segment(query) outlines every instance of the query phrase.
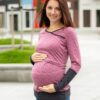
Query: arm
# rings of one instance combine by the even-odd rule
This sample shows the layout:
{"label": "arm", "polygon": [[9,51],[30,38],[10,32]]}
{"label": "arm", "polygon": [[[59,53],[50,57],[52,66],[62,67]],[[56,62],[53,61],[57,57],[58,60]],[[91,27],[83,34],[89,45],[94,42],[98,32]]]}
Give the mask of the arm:
{"label": "arm", "polygon": [[58,91],[63,88],[71,82],[72,80],[76,75],[80,69],[81,65],[81,63],[80,52],[78,43],[76,35],[76,33],[73,28],[70,28],[70,30],[68,30],[68,33],[66,37],[66,44],[67,42],[66,46],[68,51],[68,54],[70,58],[71,62],[71,66],[64,76],[63,79],[56,84],[54,84],[54,86],[56,90],[57,91]]}

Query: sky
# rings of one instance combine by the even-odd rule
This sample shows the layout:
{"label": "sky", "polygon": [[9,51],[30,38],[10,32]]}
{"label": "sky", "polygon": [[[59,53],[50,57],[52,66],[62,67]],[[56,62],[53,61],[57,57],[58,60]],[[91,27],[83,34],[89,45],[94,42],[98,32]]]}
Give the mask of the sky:
{"label": "sky", "polygon": [[27,5],[31,4],[32,6],[32,0],[21,0],[21,3],[24,4],[29,4]]}

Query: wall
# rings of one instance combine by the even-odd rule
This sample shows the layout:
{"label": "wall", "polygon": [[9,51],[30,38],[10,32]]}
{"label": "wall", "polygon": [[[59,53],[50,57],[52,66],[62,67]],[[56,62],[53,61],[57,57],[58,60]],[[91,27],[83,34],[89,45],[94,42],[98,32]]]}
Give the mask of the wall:
{"label": "wall", "polygon": [[[96,18],[97,18],[96,14],[96,10],[99,9],[100,11],[100,0],[80,0],[79,3],[79,17],[80,19],[79,20],[80,24],[79,22],[80,27],[79,25],[80,28],[89,29],[96,30],[100,30],[100,27],[96,27]],[[91,16],[90,20],[91,26],[89,27],[83,27],[83,10],[90,10],[90,18]]]}
{"label": "wall", "polygon": [[31,73],[32,65],[30,64],[0,64],[0,82],[32,82]]}

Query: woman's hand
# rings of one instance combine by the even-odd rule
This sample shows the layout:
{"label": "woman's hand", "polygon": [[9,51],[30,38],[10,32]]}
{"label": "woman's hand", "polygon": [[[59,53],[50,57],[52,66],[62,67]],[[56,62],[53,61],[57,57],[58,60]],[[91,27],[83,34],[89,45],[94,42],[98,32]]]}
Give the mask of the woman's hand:
{"label": "woman's hand", "polygon": [[47,55],[46,54],[35,52],[37,53],[32,54],[32,61],[37,62],[41,61],[47,58]]}
{"label": "woman's hand", "polygon": [[56,92],[55,87],[54,89],[54,84],[48,84],[50,85],[46,85],[38,88],[40,89],[40,90],[45,92],[52,93]]}

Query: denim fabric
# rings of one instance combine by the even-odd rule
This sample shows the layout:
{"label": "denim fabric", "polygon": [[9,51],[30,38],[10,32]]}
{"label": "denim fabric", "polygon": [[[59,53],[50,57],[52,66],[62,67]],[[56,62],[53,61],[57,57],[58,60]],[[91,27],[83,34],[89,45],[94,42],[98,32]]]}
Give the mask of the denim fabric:
{"label": "denim fabric", "polygon": [[66,100],[70,100],[70,96],[67,96]]}
{"label": "denim fabric", "polygon": [[[70,96],[69,95],[66,99],[66,100],[70,100]],[[36,100],[38,100],[37,98]]]}
{"label": "denim fabric", "polygon": [[69,97],[70,99],[70,95],[69,95],[65,92],[60,92],[56,93],[58,92],[54,93],[50,93],[52,94],[43,92],[39,93],[35,92],[36,100],[70,100]]}
{"label": "denim fabric", "polygon": [[[67,96],[66,100],[70,100],[70,96]],[[37,98],[36,100],[38,100]]]}

